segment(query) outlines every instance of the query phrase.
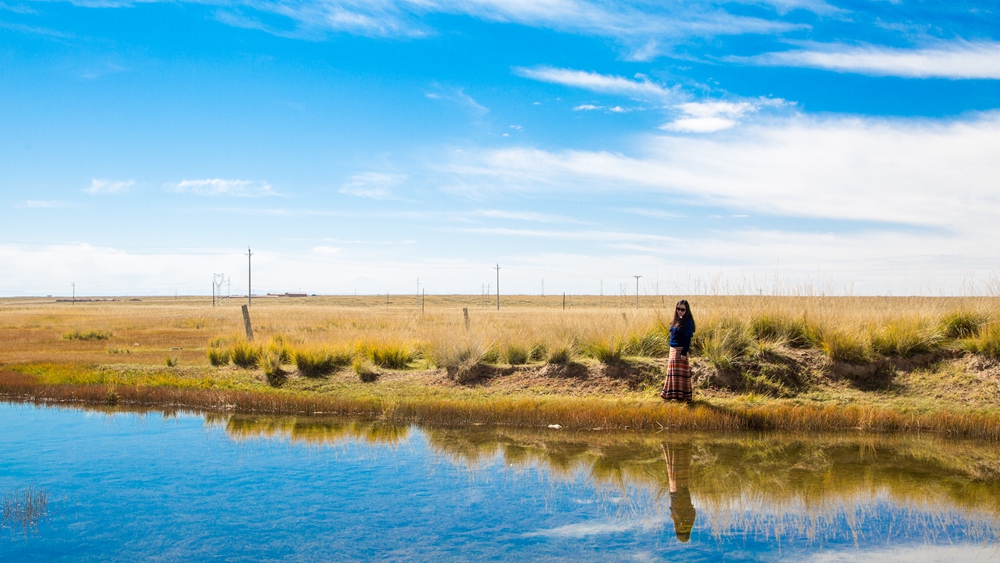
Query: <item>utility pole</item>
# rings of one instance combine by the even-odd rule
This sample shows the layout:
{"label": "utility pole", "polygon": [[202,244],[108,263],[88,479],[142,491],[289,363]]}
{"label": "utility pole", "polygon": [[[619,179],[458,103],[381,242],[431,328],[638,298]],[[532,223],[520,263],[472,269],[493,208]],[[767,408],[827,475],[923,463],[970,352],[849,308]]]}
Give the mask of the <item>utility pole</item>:
{"label": "utility pole", "polygon": [[500,308],[500,302],[499,279],[499,275],[500,267],[498,263],[495,267],[495,269],[497,273],[497,284],[496,288],[497,292],[497,309],[499,312]]}
{"label": "utility pole", "polygon": [[216,305],[216,286],[215,281],[213,276],[212,289],[212,307],[214,308]]}
{"label": "utility pole", "polygon": [[248,307],[252,305],[252,267],[251,258],[253,254],[251,251],[250,247],[248,247],[248,252],[244,255],[248,255]]}
{"label": "utility pole", "polygon": [[639,306],[639,279],[643,276],[639,275],[633,275],[636,279],[636,307],[638,310]]}
{"label": "utility pole", "polygon": [[541,282],[541,296],[543,297],[545,296],[544,289],[544,279],[542,279]]}
{"label": "utility pole", "polygon": [[73,282],[72,284],[71,282],[72,290],[72,299],[71,304],[75,304],[75,282]]}
{"label": "utility pole", "polygon": [[425,290],[422,290],[421,295],[420,305],[421,309],[421,314],[423,315],[424,314],[425,306]]}

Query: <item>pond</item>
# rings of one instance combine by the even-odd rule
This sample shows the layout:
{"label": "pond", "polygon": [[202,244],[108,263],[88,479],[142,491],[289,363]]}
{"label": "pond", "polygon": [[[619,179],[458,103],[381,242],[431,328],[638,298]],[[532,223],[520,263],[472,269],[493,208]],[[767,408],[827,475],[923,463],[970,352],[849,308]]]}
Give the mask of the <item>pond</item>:
{"label": "pond", "polygon": [[324,418],[273,418],[150,411],[137,413],[0,404],[0,494],[4,499],[0,561],[174,561],[485,560],[856,561],[995,561],[1000,559],[1000,449],[997,445],[931,437],[761,434],[580,434],[558,429],[535,431],[503,428],[443,429]]}

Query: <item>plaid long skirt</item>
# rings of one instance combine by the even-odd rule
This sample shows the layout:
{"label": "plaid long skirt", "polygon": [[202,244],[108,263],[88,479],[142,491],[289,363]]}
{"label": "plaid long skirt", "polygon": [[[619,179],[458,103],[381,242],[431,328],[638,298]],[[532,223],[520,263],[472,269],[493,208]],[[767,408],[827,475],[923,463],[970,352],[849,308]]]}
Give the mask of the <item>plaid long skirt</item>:
{"label": "plaid long skirt", "polygon": [[663,399],[667,400],[692,401],[692,390],[690,366],[687,357],[681,355],[681,349],[671,347],[669,356],[666,377],[662,391],[660,395]]}

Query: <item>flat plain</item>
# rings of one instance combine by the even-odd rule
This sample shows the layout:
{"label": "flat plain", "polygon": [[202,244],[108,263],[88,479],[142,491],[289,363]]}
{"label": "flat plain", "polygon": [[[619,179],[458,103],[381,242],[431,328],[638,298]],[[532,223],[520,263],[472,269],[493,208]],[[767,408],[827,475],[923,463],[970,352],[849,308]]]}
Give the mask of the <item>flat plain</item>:
{"label": "flat plain", "polygon": [[[0,389],[6,396],[43,402],[102,401],[114,407],[177,399],[183,391],[250,393],[271,400],[271,406],[234,406],[233,398],[213,400],[211,408],[269,412],[339,412],[386,418],[448,424],[496,424],[652,428],[665,424],[693,428],[783,428],[802,423],[815,429],[857,427],[878,430],[922,430],[988,437],[1000,436],[1000,330],[997,297],[688,296],[698,327],[692,355],[696,400],[693,406],[663,405],[657,396],[665,367],[667,330],[677,296],[523,296],[502,297],[499,311],[494,296],[417,296],[255,298],[250,309],[255,341],[246,342],[239,299],[213,306],[211,297],[133,298],[69,302],[38,298],[0,299],[0,371],[7,375]],[[254,356],[240,367],[229,362],[240,345]],[[317,356],[329,360],[323,369],[309,371]],[[208,409],[205,397],[194,402]]]}

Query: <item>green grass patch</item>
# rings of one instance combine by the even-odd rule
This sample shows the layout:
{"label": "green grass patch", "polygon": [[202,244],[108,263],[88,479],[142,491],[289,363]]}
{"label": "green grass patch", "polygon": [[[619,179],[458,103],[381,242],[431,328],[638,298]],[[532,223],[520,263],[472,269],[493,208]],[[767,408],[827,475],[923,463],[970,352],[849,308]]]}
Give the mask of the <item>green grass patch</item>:
{"label": "green grass patch", "polygon": [[109,331],[97,330],[90,330],[83,332],[75,330],[64,333],[61,338],[65,340],[90,341],[98,341],[110,339],[113,335],[113,333]]}

